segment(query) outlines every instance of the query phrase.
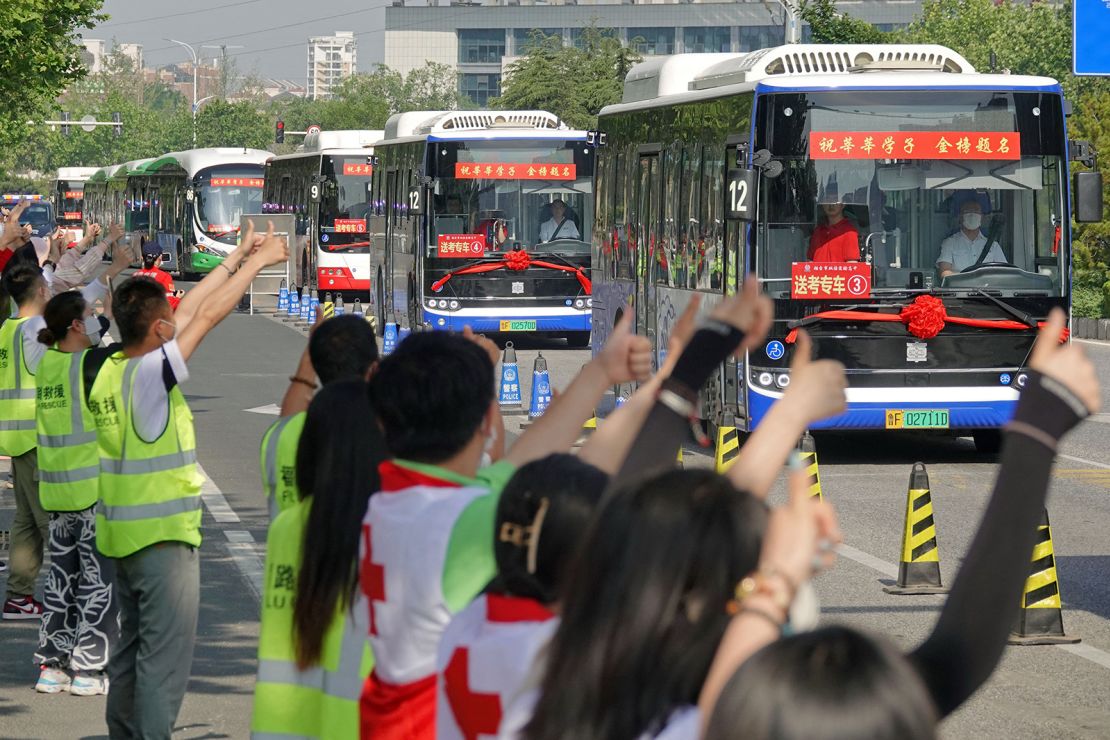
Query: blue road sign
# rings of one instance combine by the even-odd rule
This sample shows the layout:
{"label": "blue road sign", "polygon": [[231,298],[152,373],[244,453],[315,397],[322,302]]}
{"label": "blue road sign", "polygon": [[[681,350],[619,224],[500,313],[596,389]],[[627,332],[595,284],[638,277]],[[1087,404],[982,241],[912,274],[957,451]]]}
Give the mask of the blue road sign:
{"label": "blue road sign", "polygon": [[1105,0],[1075,0],[1073,15],[1073,71],[1077,75],[1110,76],[1110,45],[1106,41],[1110,34],[1110,4]]}
{"label": "blue road sign", "polygon": [[773,340],[766,345],[765,352],[769,358],[776,361],[782,358],[785,353],[785,348],[782,342],[777,340]]}

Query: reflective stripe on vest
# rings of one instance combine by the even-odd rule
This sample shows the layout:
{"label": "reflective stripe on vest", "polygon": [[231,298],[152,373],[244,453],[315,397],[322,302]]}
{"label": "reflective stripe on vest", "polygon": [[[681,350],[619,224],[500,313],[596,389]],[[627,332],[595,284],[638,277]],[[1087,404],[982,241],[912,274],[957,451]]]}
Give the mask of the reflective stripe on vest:
{"label": "reflective stripe on vest", "polygon": [[82,374],[85,351],[70,354],[51,347],[45,354],[37,370],[36,381],[39,397],[36,407],[36,417],[40,482],[39,494],[42,507],[48,511],[80,511],[95,505],[98,496],[99,458],[94,420],[85,402]]}
{"label": "reflective stripe on vest", "polygon": [[343,634],[340,645],[339,664],[335,671],[329,671],[319,666],[302,671],[292,662],[275,660],[259,660],[257,681],[298,686],[321,691],[326,695],[356,703],[360,698],[364,676],[360,675],[366,633],[355,628],[351,621],[344,618],[342,622]]}
{"label": "reflective stripe on vest", "polygon": [[260,459],[271,522],[280,513],[294,504],[299,500],[296,490],[295,480],[287,486],[284,468],[290,468],[291,477],[295,478],[296,451],[306,418],[306,412],[300,412],[280,419],[273,424],[263,439]]}
{"label": "reflective stripe on vest", "polygon": [[201,479],[196,469],[195,435],[191,415],[179,388],[175,387],[169,392],[167,425],[161,436],[152,442],[144,441],[134,427],[132,395],[134,377],[140,366],[141,358],[129,359],[121,352],[112,356],[100,369],[90,395],[89,404],[98,428],[98,447],[100,474],[100,499],[97,506],[97,546],[108,557],[125,557],[152,544],[165,541],[178,541],[195,546],[200,544],[201,499],[200,490]]}
{"label": "reflective stripe on vest", "polygon": [[35,390],[34,373],[26,366],[23,350],[23,337],[22,326],[29,318],[9,318],[0,325],[0,454],[12,456],[22,455],[35,447]]}

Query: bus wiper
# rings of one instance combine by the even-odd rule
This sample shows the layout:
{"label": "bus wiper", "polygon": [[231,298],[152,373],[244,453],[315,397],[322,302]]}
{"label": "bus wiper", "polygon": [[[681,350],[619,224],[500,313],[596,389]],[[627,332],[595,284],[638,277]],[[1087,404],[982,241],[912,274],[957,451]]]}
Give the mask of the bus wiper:
{"label": "bus wiper", "polygon": [[977,297],[981,297],[990,301],[1010,316],[1032,329],[1038,329],[1038,322],[1027,313],[1023,312],[1011,305],[999,299],[980,288],[976,288],[969,291],[966,295]]}

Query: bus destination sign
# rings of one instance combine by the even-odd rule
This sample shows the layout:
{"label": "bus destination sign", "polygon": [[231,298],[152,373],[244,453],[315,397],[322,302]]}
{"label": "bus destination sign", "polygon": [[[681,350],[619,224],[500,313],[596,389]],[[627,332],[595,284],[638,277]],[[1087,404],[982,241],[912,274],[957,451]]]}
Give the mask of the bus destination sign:
{"label": "bus destination sign", "polygon": [[898,159],[919,160],[930,159],[953,160],[1016,160],[1021,158],[1020,136],[1018,132],[957,132],[911,131],[886,132],[872,131],[851,131],[819,132],[810,132],[809,150],[811,159]]}
{"label": "bus destination sign", "polygon": [[871,287],[870,266],[864,263],[854,262],[839,263],[823,262],[793,262],[792,267],[791,298],[814,300],[864,298],[870,296]]}
{"label": "bus destination sign", "polygon": [[460,179],[504,179],[527,180],[576,180],[576,165],[571,163],[515,163],[503,162],[469,163],[457,162],[455,166],[455,178]]}
{"label": "bus destination sign", "polygon": [[440,234],[437,239],[437,256],[441,258],[476,258],[481,257],[485,254],[486,246],[486,238],[484,234]]}

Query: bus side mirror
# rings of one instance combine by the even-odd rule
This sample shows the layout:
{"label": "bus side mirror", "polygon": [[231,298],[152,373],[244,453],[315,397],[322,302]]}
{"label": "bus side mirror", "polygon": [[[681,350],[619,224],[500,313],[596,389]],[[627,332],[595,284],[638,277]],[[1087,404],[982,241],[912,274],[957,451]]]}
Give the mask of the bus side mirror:
{"label": "bus side mirror", "polygon": [[757,177],[756,171],[752,169],[740,168],[728,169],[725,194],[726,206],[726,220],[753,221],[755,216],[754,205]]}
{"label": "bus side mirror", "polygon": [[1073,186],[1074,208],[1074,217],[1076,222],[1083,223],[1099,222],[1103,220],[1103,181],[1101,173],[1097,171],[1083,171],[1074,173]]}

